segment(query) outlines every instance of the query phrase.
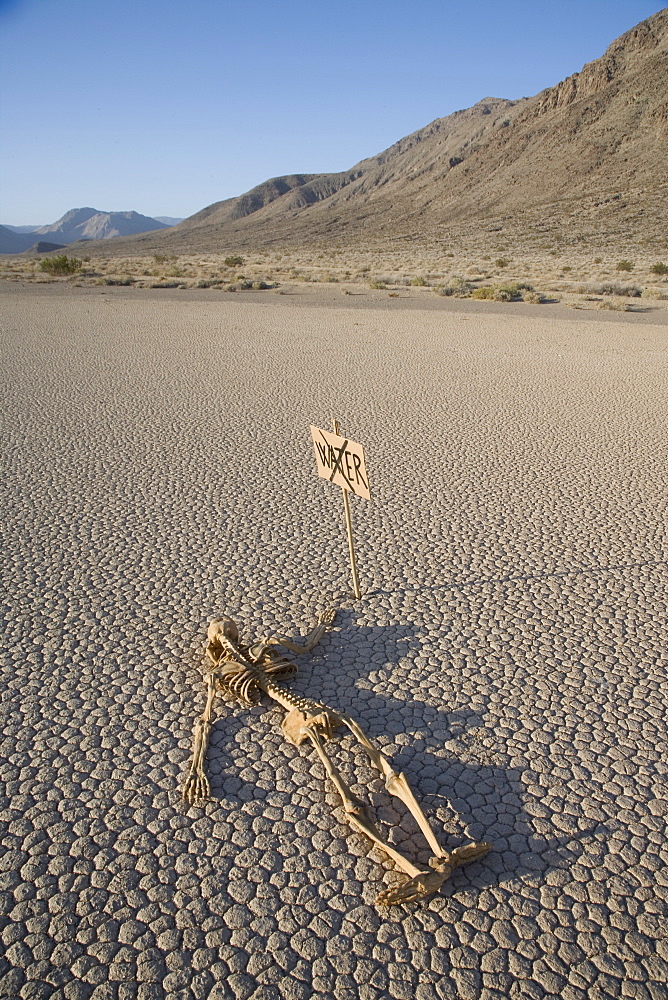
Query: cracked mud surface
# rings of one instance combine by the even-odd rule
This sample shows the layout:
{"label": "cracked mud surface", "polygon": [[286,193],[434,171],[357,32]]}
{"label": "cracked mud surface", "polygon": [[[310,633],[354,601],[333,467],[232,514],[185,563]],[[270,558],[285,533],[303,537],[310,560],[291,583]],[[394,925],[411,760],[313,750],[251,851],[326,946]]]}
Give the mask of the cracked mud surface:
{"label": "cracked mud surface", "polygon": [[[2,526],[7,592],[3,610],[0,838],[1,995],[19,998],[210,998],[380,1000],[667,997],[666,840],[666,332],[657,326],[487,315],[294,307],[288,302],[188,302],[75,290],[61,295],[2,289],[6,380],[3,443],[8,504]],[[218,703],[208,762],[214,800],[204,808],[185,810],[178,793],[205,693],[198,667],[208,619],[227,610],[247,634],[306,632],[317,611],[333,601],[341,608],[335,627],[300,667],[292,686],[353,714],[408,778],[446,847],[485,837],[495,844],[488,857],[458,870],[438,895],[422,903],[383,910],[372,905],[379,890],[400,880],[383,855],[350,829],[314,754],[288,745],[279,731],[280,710]],[[327,426],[333,409],[345,434],[365,445],[373,500],[352,500],[363,600],[350,600],[340,491],[316,477],[308,424]],[[336,758],[399,848],[415,860],[428,858],[414,824],[389,797],[350,738],[341,738]]]}

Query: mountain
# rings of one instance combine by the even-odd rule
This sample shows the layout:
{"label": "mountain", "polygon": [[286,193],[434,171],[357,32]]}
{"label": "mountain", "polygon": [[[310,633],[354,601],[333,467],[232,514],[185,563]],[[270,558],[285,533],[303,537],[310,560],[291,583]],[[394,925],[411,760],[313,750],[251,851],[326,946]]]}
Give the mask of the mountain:
{"label": "mountain", "polygon": [[5,228],[10,230],[15,233],[24,234],[33,232],[38,226],[16,226],[5,224]]}
{"label": "mountain", "polygon": [[22,253],[30,247],[35,242],[31,235],[18,233],[5,226],[0,225],[0,254],[17,254]]}
{"label": "mountain", "polygon": [[605,54],[565,80],[535,96],[514,101],[488,97],[472,107],[437,120],[347,171],[330,174],[297,174],[271,179],[238,197],[215,203],[166,231],[118,241],[114,253],[139,253],[157,250],[179,252],[286,245],[345,245],[359,242],[450,238],[454,234],[503,230],[519,240],[559,236],[570,242],[606,241],[620,246],[637,239],[664,241],[668,227],[668,158],[665,154],[668,127],[668,7],[634,27],[611,44]]}
{"label": "mountain", "polygon": [[172,226],[177,224],[184,220],[182,217],[155,216],[155,220],[164,224],[167,226]]}
{"label": "mountain", "polygon": [[37,227],[32,234],[47,237],[49,241],[61,244],[66,244],[79,240],[104,240],[120,236],[129,236],[148,231],[168,228],[162,223],[133,211],[123,212],[105,212],[89,207],[69,210],[61,219],[51,225]]}

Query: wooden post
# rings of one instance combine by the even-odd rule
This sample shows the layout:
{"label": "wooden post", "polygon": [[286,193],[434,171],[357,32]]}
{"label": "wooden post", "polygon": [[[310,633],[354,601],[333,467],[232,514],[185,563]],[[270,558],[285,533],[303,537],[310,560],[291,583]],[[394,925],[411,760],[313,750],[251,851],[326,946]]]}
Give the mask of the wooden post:
{"label": "wooden post", "polygon": [[[346,488],[342,487],[347,533],[354,593],[356,599],[360,599],[361,595],[359,586],[352,530],[352,524],[348,492]],[[338,436],[339,434],[338,420],[332,416],[332,421],[334,433]]]}

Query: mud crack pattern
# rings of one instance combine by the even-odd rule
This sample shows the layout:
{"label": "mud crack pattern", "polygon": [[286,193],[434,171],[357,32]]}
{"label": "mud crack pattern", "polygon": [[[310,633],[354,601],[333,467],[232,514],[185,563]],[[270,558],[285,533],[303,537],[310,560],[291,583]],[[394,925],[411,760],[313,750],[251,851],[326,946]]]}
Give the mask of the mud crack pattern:
{"label": "mud crack pattern", "polygon": [[[161,292],[40,289],[2,290],[7,351],[3,448],[8,505],[1,525],[6,579],[1,717],[0,994],[14,998],[234,1000],[382,1000],[544,998],[665,1000],[668,969],[666,925],[666,336],[658,327],[470,315],[343,310],[204,298],[185,302]],[[291,689],[351,712],[409,779],[447,846],[485,837],[496,845],[484,860],[458,870],[438,895],[419,905],[381,911],[371,901],[398,877],[365,839],[351,834],[316,758],[287,744],[278,730],[279,711],[218,704],[209,757],[213,802],[187,811],[178,800],[195,714],[204,706],[199,661],[208,619],[226,610],[249,633],[305,630],[331,601],[343,606],[335,627],[301,666]],[[349,601],[341,496],[316,476],[307,427],[327,424],[331,410],[367,453],[373,501],[353,503],[363,601]],[[405,853],[425,860],[417,828],[389,800],[363,754],[344,736],[336,758]]]}

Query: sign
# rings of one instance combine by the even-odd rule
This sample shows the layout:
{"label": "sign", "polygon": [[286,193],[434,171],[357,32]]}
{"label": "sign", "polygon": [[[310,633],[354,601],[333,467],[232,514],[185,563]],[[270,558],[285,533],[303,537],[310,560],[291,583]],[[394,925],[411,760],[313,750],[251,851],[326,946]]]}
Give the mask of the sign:
{"label": "sign", "polygon": [[365,499],[370,499],[369,487],[362,445],[346,439],[331,431],[326,431],[312,425],[310,426],[319,476]]}

